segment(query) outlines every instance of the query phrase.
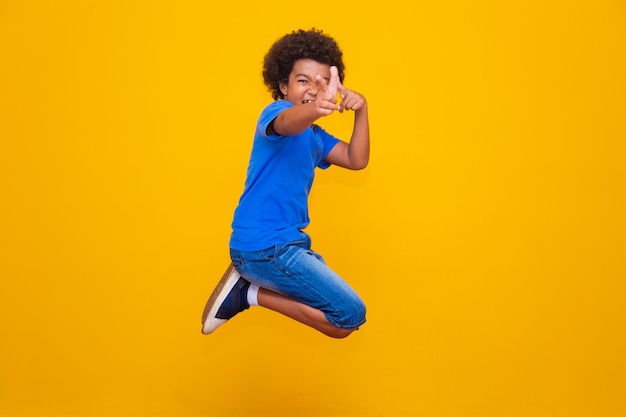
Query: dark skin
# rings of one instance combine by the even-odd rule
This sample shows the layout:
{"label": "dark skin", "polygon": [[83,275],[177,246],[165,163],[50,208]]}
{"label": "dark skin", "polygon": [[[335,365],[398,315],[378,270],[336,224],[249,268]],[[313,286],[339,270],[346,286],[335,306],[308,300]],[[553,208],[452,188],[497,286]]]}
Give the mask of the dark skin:
{"label": "dark skin", "polygon": [[[365,168],[368,164],[370,145],[367,103],[362,95],[344,87],[339,79],[336,67],[323,64],[311,59],[304,59],[296,61],[287,83],[281,83],[280,87],[285,99],[295,105],[281,112],[268,127],[268,134],[285,136],[299,134],[309,127],[318,119],[332,114],[336,111],[355,111],[353,132],[349,143],[341,141],[334,146],[325,159],[329,163],[346,168],[356,170]],[[345,338],[356,329],[341,329],[334,326],[328,321],[322,311],[261,287],[258,294],[258,303],[262,306],[278,312],[309,326],[332,338]],[[337,95],[342,99],[338,105]]]}
{"label": "dark skin", "polygon": [[[343,86],[339,79],[336,67],[323,64],[311,59],[302,59],[295,62],[287,83],[281,83],[280,87],[285,99],[295,105],[280,113],[269,127],[268,133],[276,135],[297,135],[309,127],[318,119],[329,115],[337,111],[342,113],[347,110],[351,110],[355,112],[353,132],[349,143],[341,141],[335,146],[325,158],[326,162],[345,168],[356,170],[365,168],[369,160],[369,126],[366,100],[362,95]],[[340,105],[337,99],[338,93],[341,99]]]}

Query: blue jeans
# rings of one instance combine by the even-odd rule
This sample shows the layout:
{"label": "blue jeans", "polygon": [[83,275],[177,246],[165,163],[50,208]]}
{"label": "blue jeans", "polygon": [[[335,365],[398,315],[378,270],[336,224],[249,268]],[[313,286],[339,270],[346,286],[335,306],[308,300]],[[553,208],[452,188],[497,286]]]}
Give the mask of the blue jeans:
{"label": "blue jeans", "polygon": [[353,289],[337,274],[328,267],[320,255],[311,250],[311,241],[308,235],[305,239],[278,245],[259,251],[243,252],[231,248],[230,253],[233,264],[239,273],[246,279],[262,288],[271,290],[292,299],[320,310],[324,313],[329,323],[338,328],[345,329],[356,329],[365,322],[365,306],[363,302]]}

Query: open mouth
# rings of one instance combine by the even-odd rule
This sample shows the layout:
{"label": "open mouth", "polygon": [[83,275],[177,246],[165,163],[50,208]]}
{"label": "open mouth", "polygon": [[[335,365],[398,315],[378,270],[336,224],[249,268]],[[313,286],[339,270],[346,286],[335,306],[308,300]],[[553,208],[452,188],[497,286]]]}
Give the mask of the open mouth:
{"label": "open mouth", "polygon": [[301,103],[306,104],[311,102],[314,100],[303,100],[303,102]]}

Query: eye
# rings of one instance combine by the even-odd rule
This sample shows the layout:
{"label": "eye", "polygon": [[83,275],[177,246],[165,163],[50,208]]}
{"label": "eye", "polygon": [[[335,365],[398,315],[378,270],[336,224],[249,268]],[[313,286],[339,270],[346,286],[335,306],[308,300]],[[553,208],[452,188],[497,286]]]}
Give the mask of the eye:
{"label": "eye", "polygon": [[300,79],[296,81],[299,83],[306,84],[308,81],[305,79]]}

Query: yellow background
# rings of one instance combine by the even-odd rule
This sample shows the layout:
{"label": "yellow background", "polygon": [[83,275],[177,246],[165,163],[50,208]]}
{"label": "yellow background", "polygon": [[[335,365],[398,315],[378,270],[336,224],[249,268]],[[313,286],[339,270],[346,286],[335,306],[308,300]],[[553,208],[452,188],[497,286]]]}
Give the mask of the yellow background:
{"label": "yellow background", "polygon": [[[322,2],[198,1],[1,1],[0,6],[0,416],[412,417],[469,416],[626,416],[626,409],[626,7],[623,1],[427,2],[386,1],[377,6],[359,1]],[[338,39],[347,67],[345,85],[363,93],[369,100],[373,146],[369,169],[354,173],[335,168],[319,173],[311,199],[313,245],[361,294],[368,304],[368,323],[350,338],[337,341],[260,308],[244,313],[209,337],[200,335],[200,314],[210,290],[227,265],[231,215],[241,191],[256,117],[271,99],[260,78],[262,57],[273,41],[290,30],[315,26]],[[337,114],[320,122],[329,130],[347,139],[353,115]]]}

